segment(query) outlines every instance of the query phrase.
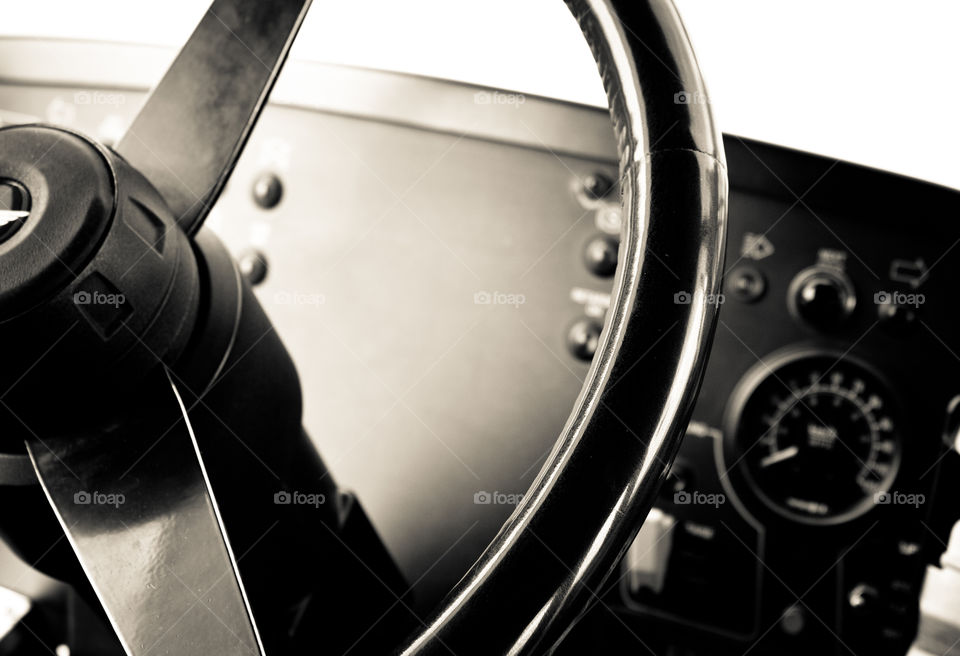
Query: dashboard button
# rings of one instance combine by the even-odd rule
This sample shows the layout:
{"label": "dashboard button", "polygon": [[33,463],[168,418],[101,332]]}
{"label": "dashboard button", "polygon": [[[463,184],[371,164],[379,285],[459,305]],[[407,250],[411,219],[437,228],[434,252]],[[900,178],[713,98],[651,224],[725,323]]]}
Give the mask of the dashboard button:
{"label": "dashboard button", "polygon": [[816,266],[801,271],[794,279],[790,286],[788,297],[788,304],[797,317],[813,327],[825,331],[831,331],[839,328],[852,313],[856,306],[856,296],[852,283],[844,273],[830,268]]}
{"label": "dashboard button", "polygon": [[583,181],[583,187],[584,191],[588,197],[594,200],[600,200],[609,194],[612,190],[614,186],[614,182],[607,174],[600,172],[596,172],[585,177]]}
{"label": "dashboard button", "polygon": [[608,277],[613,275],[616,269],[618,256],[618,244],[616,240],[608,236],[598,235],[589,240],[584,251],[584,262],[589,271],[600,277]]}
{"label": "dashboard button", "polygon": [[583,318],[575,322],[570,328],[567,335],[567,346],[571,353],[576,357],[582,360],[588,361],[592,360],[598,346],[601,329],[601,325],[592,319]]}
{"label": "dashboard button", "polygon": [[279,177],[273,173],[265,173],[255,180],[252,190],[252,195],[255,203],[260,207],[264,209],[272,209],[278,205],[283,195],[283,184]]}
{"label": "dashboard button", "polygon": [[742,265],[735,268],[727,277],[727,290],[729,294],[738,300],[747,303],[752,303],[761,299],[766,292],[767,284],[766,278],[760,270],[755,267],[747,265]]}
{"label": "dashboard button", "polygon": [[239,269],[242,274],[252,286],[258,285],[264,281],[266,277],[268,269],[266,258],[260,251],[254,250],[248,250],[241,254],[238,260]]}

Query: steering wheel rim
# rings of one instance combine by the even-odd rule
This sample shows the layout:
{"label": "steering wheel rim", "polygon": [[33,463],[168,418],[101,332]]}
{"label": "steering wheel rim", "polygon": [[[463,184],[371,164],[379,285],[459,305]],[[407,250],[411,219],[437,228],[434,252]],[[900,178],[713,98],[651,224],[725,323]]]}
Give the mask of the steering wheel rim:
{"label": "steering wheel rim", "polygon": [[687,33],[671,0],[566,0],[594,54],[609,102],[618,148],[623,222],[617,272],[602,335],[584,385],[558,439],[531,487],[488,547],[418,633],[399,651],[405,656],[429,653],[485,653],[523,654],[550,651],[570,629],[636,535],[674,458],[699,390],[716,322],[724,251],[728,184],[722,143],[709,108],[705,87]]}

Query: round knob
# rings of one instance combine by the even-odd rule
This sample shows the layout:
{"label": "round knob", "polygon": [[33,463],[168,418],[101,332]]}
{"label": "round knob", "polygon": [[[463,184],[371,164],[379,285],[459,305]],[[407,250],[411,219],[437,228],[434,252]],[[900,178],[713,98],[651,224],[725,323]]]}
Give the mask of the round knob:
{"label": "round knob", "polygon": [[727,275],[727,290],[733,297],[745,303],[753,303],[759,300],[764,296],[767,286],[766,278],[760,270],[750,265],[740,265]]}
{"label": "round knob", "polygon": [[587,268],[594,274],[601,277],[608,277],[613,275],[616,269],[618,256],[618,243],[611,237],[600,235],[592,238],[586,245],[584,252],[584,261]]}
{"label": "round knob", "polygon": [[266,258],[264,254],[257,250],[247,250],[238,257],[238,264],[241,273],[253,287],[260,284],[265,280],[268,270],[268,266]]}
{"label": "round knob", "polygon": [[813,267],[800,272],[794,279],[789,290],[789,303],[795,315],[815,328],[826,331],[836,330],[851,314],[856,306],[856,296],[851,281],[842,272],[820,267]]}
{"label": "round knob", "polygon": [[605,197],[613,190],[615,183],[609,176],[602,172],[596,172],[585,177],[583,181],[583,188],[587,195],[592,199],[599,200]]}
{"label": "round knob", "polygon": [[272,209],[278,205],[283,195],[283,185],[281,180],[276,174],[270,173],[264,173],[255,180],[252,190],[252,196],[256,204],[263,209]]}
{"label": "round knob", "polygon": [[568,348],[573,355],[581,360],[590,361],[593,357],[598,347],[601,330],[600,324],[590,319],[584,318],[576,321],[569,329],[567,336],[567,344]]}

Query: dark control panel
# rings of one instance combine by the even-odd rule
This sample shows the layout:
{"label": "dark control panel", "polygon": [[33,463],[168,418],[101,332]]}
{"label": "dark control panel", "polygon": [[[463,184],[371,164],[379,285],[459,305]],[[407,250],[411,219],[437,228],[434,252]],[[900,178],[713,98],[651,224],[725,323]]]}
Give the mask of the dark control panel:
{"label": "dark control panel", "polygon": [[[531,483],[564,423],[597,347],[616,269],[620,216],[612,131],[605,111],[529,97],[521,105],[478,104],[476,88],[437,80],[291,64],[298,80],[315,79],[325,98],[268,107],[208,224],[234,253],[297,363],[304,388],[305,425],[339,483],[355,490],[414,590],[410,604],[424,613],[455,583],[488,543]],[[960,269],[960,193],[850,164],[728,136],[724,139],[731,182],[728,245],[719,325],[703,388],[687,436],[657,504],[617,571],[565,643],[566,653],[710,655],[728,654],[904,654],[916,626],[918,593],[925,565],[937,559],[956,516],[957,459],[942,438],[960,425],[960,314],[955,285]],[[55,61],[56,78],[21,80],[0,56],[0,121],[24,120],[24,115],[68,125],[108,142],[133,114],[149,81],[130,78],[130,70],[162,70],[163,53],[129,47],[17,42],[18,61]],[[83,78],[87,70],[114,71],[117,84]],[[87,62],[68,86],[70,61]],[[677,287],[674,302],[689,302],[688,290]]]}
{"label": "dark control panel", "polygon": [[[627,628],[597,617],[620,645],[636,633],[651,645],[672,643],[667,626],[687,626],[685,654],[752,653],[800,654],[837,653],[905,654],[916,630],[919,592],[926,564],[937,560],[956,512],[956,460],[943,439],[948,407],[960,388],[955,283],[960,275],[960,193],[862,167],[727,136],[725,143],[732,182],[725,292],[715,344],[699,403],[670,481],[657,506],[656,524],[648,521],[622,565],[620,584],[607,594],[608,603],[637,619]],[[670,543],[660,554],[650,544]]]}

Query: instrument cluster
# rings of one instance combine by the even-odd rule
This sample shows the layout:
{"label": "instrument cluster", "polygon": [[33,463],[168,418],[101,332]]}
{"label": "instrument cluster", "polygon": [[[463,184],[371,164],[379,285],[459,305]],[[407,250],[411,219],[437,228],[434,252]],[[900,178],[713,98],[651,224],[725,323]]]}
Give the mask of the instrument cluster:
{"label": "instrument cluster", "polygon": [[[830,159],[728,136],[725,141],[731,178],[730,224],[724,302],[705,383],[668,486],[658,505],[659,522],[646,523],[624,562],[617,600],[645,626],[644,616],[693,627],[694,653],[736,653],[754,645],[760,653],[799,653],[828,649],[904,654],[916,629],[918,596],[926,562],[936,562],[957,513],[947,502],[955,481],[956,455],[951,452],[958,368],[956,326],[958,314],[950,292],[960,264],[956,251],[960,197],[955,191]],[[667,542],[670,549],[650,548]]]}

